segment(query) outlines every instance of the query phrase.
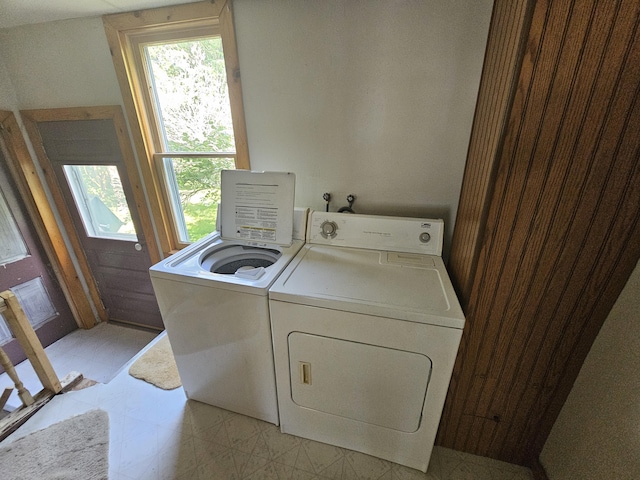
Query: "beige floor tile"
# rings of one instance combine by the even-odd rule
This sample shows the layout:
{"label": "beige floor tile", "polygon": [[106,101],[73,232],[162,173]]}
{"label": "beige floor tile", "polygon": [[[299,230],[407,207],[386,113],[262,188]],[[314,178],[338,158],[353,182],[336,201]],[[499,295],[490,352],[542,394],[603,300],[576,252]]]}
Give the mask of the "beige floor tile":
{"label": "beige floor tile", "polygon": [[[13,435],[18,437],[94,408],[101,408],[110,414],[110,480],[117,480],[374,480],[531,480],[529,469],[439,447],[434,448],[429,470],[425,473],[360,453],[281,433],[277,426],[195,401],[187,400],[182,389],[164,391],[128,375],[128,366],[107,384],[101,384],[79,391],[57,396]],[[111,342],[122,341],[122,330],[112,333],[99,330],[90,347],[108,350]],[[71,344],[75,352],[84,350],[74,337]],[[64,355],[64,349],[57,345],[56,354]],[[94,354],[93,359],[104,358]],[[138,353],[129,364],[142,354]]]}
{"label": "beige floor tile", "polygon": [[351,466],[360,480],[373,480],[377,479],[382,475],[391,470],[392,463],[381,459],[360,453],[351,451],[348,451],[345,455],[347,461]]}

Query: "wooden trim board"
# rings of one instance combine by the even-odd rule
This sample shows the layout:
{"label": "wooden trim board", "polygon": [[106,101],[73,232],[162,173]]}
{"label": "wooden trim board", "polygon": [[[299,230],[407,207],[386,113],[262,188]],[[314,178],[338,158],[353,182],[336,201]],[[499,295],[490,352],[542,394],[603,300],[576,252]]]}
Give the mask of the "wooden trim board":
{"label": "wooden trim board", "polygon": [[[50,261],[56,276],[78,326],[85,329],[91,328],[97,323],[91,300],[86,294],[66,245],[62,232],[48,199],[32,158],[30,154],[15,116],[12,112],[0,111],[0,131],[9,154],[7,160],[8,167],[16,183],[19,192],[24,202],[37,234]],[[102,319],[106,319],[106,313]]]}
{"label": "wooden trim board", "polygon": [[148,34],[152,31],[161,32],[180,27],[209,25],[219,27],[223,43],[236,146],[236,168],[249,169],[250,165],[247,136],[241,90],[240,72],[232,13],[231,0],[201,2],[104,16],[103,22],[133,139],[134,148],[139,159],[142,176],[149,196],[151,214],[157,229],[158,239],[163,255],[167,256],[184,245],[178,238],[168,200],[163,192],[163,179],[153,159],[159,148],[154,122],[148,115],[146,93],[141,87],[142,83],[138,73],[142,67],[136,64],[135,37]]}
{"label": "wooden trim board", "polygon": [[3,315],[10,329],[20,344],[38,377],[45,388],[55,393],[59,392],[61,388],[60,382],[46,354],[42,345],[24,312],[16,296],[8,290],[0,293],[0,297],[4,302],[7,308],[3,311]]}
{"label": "wooden trim board", "polygon": [[[63,242],[62,232],[64,231],[70,243],[82,275],[85,280],[91,300],[97,311],[101,321],[107,321],[108,316],[101,299],[100,294],[89,266],[71,218],[64,201],[62,194],[55,178],[52,166],[44,149],[37,126],[37,121],[56,121],[50,118],[55,118],[68,120],[70,113],[63,110],[60,117],[55,117],[54,110],[29,110],[21,111],[21,116],[39,162],[42,168],[47,185],[52,196],[62,223],[62,231],[55,218],[51,220],[55,223],[56,230],[46,230],[50,237],[59,237],[59,241]],[[82,328],[90,328],[94,325],[87,325]]]}

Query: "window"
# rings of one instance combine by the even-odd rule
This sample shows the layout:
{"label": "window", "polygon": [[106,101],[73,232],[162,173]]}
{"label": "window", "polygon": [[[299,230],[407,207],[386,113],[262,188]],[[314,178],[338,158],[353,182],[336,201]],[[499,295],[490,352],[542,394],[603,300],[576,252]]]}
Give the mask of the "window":
{"label": "window", "polygon": [[22,259],[28,256],[29,252],[27,246],[24,241],[17,224],[12,214],[1,190],[0,191],[0,265],[5,265]]}
{"label": "window", "polygon": [[124,192],[116,165],[63,165],[63,170],[86,233],[90,237],[134,241],[138,240]]}
{"label": "window", "polygon": [[219,194],[221,169],[249,168],[241,90],[230,1],[225,4],[205,2],[104,17],[105,29],[114,57],[114,62],[125,98],[125,105],[135,139],[139,158],[144,158],[143,178],[152,203],[151,208],[156,224],[163,251],[168,253],[198,239],[214,230]]}

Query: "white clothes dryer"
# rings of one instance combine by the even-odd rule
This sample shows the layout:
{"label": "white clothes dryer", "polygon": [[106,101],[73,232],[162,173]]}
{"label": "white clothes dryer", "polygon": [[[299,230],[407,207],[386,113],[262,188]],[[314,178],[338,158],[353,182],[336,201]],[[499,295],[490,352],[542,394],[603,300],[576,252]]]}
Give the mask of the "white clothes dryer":
{"label": "white clothes dryer", "polygon": [[441,257],[444,225],[441,220],[417,219],[311,212],[306,243],[269,291],[281,428],[283,432],[358,451],[424,471],[428,466],[465,320]]}
{"label": "white clothes dryer", "polygon": [[[273,423],[279,424],[268,302],[268,289],[304,244],[307,210],[293,208],[293,176],[286,174],[231,171],[223,173],[220,232],[215,232],[150,268],[151,279],[184,389],[188,398]],[[281,201],[271,197],[287,197]]]}

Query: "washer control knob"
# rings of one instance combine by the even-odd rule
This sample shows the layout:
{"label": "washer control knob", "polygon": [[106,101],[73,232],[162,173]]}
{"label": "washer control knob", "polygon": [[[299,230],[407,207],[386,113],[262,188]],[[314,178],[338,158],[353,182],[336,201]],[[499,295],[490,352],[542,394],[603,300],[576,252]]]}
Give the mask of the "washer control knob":
{"label": "washer control knob", "polygon": [[332,221],[324,221],[321,225],[321,235],[325,238],[333,238],[337,235],[337,231],[338,227],[336,223]]}
{"label": "washer control knob", "polygon": [[428,243],[430,240],[430,235],[428,232],[424,232],[420,234],[419,238],[420,242],[424,243]]}

